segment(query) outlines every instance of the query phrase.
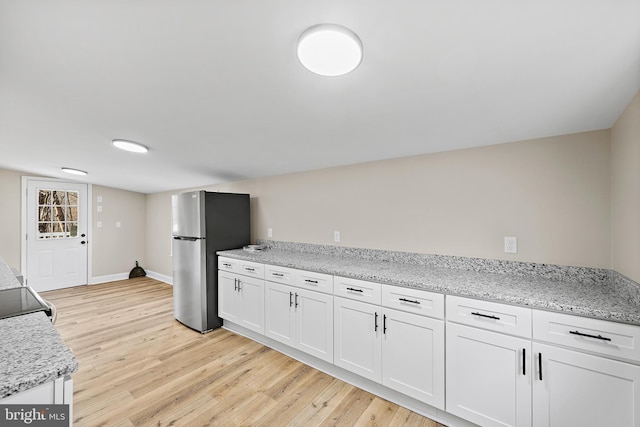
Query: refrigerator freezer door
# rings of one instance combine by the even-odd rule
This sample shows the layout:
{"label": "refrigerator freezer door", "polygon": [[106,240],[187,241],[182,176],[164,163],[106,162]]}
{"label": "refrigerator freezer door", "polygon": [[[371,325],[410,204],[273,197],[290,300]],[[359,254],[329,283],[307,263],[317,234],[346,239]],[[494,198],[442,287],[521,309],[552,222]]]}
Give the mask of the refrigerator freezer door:
{"label": "refrigerator freezer door", "polygon": [[175,236],[198,237],[205,237],[205,217],[204,213],[205,209],[205,191],[197,191],[178,194],[172,196],[172,234]]}
{"label": "refrigerator freezer door", "polygon": [[174,315],[177,320],[193,329],[203,332],[207,329],[207,303],[206,256],[206,243],[205,239],[173,237],[173,271]]}

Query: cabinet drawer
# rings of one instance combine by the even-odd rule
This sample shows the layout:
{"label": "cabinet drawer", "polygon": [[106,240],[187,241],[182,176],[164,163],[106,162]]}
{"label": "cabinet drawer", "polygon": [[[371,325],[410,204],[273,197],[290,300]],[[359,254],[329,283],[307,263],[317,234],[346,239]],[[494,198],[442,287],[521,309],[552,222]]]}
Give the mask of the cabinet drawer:
{"label": "cabinet drawer", "polygon": [[378,305],[381,305],[381,292],[382,284],[371,282],[355,279],[336,276],[334,279],[334,295]]}
{"label": "cabinet drawer", "polygon": [[218,269],[235,273],[251,277],[255,277],[260,279],[264,279],[264,266],[263,264],[242,260],[223,257],[218,257]]}
{"label": "cabinet drawer", "polygon": [[446,311],[447,321],[459,323],[507,334],[528,338],[531,338],[531,328],[532,320],[531,309],[503,304],[460,297],[452,296],[446,296]]}
{"label": "cabinet drawer", "polygon": [[415,289],[387,285],[383,285],[382,290],[382,305],[386,307],[392,308],[403,311],[431,317],[442,319],[444,318],[444,295]]}
{"label": "cabinet drawer", "polygon": [[265,265],[265,280],[278,283],[289,285],[295,285],[295,272],[297,271],[291,268],[269,265]]}
{"label": "cabinet drawer", "polygon": [[239,271],[240,263],[239,265],[239,260],[219,256],[218,259],[218,269],[221,270],[238,273]]}
{"label": "cabinet drawer", "polygon": [[326,293],[333,293],[333,276],[328,274],[300,270],[296,270],[295,279],[295,285],[304,288]]}
{"label": "cabinet drawer", "polygon": [[640,364],[640,326],[619,323],[598,319],[581,317],[558,313],[533,310],[533,336],[535,340],[544,341],[568,347],[635,362]]}

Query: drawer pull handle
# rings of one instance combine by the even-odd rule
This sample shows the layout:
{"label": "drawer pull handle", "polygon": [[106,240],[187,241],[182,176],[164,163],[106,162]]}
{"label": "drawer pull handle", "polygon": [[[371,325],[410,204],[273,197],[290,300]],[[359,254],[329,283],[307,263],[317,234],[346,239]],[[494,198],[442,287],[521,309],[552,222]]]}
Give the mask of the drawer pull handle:
{"label": "drawer pull handle", "polygon": [[523,376],[526,376],[526,350],[524,347],[522,353],[523,372]]}
{"label": "drawer pull handle", "polygon": [[358,292],[362,293],[363,291],[362,289],[358,289],[349,287],[345,288],[349,291]]}
{"label": "drawer pull handle", "polygon": [[318,284],[318,281],[317,280],[305,279],[305,282],[309,283]]}
{"label": "drawer pull handle", "polygon": [[472,312],[471,314],[473,315],[482,317],[496,320],[500,320],[500,318],[496,316],[492,315],[488,315],[476,312]]}
{"label": "drawer pull handle", "polygon": [[375,312],[374,325],[374,331],[377,332],[378,328],[378,314],[379,313]]}
{"label": "drawer pull handle", "polygon": [[386,315],[383,315],[383,334],[386,334]]}
{"label": "drawer pull handle", "polygon": [[245,270],[248,271],[254,272],[256,270],[253,268],[249,267],[245,267]]}
{"label": "drawer pull handle", "polygon": [[597,339],[605,341],[611,341],[611,338],[604,337],[600,335],[594,336],[596,335],[585,334],[578,331],[569,331],[570,334]]}
{"label": "drawer pull handle", "polygon": [[226,267],[231,267],[231,264],[227,263],[223,263],[223,266]]}
{"label": "drawer pull handle", "polygon": [[406,302],[414,304],[418,304],[419,306],[420,302],[416,300],[411,300],[404,298],[399,298],[400,301]]}
{"label": "drawer pull handle", "polygon": [[539,376],[539,380],[542,381],[542,353],[539,353],[538,356],[538,362]]}
{"label": "drawer pull handle", "polygon": [[273,276],[280,277],[284,277],[284,274],[280,273],[272,273]]}

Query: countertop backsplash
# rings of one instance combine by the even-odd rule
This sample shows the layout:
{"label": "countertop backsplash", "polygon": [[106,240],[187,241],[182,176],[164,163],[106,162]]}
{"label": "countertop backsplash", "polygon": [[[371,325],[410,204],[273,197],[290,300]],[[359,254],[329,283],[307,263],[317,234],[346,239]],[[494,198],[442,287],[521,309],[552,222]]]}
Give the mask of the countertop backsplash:
{"label": "countertop backsplash", "polygon": [[614,292],[640,308],[640,284],[613,270],[600,268],[594,268],[537,263],[443,255],[429,254],[338,246],[268,240],[259,239],[256,243],[274,249],[296,252],[300,252],[343,257],[353,257],[383,262],[404,263],[408,264],[427,265],[439,268],[455,269],[479,272],[541,278],[561,282],[581,283],[591,285],[598,285],[611,287]]}

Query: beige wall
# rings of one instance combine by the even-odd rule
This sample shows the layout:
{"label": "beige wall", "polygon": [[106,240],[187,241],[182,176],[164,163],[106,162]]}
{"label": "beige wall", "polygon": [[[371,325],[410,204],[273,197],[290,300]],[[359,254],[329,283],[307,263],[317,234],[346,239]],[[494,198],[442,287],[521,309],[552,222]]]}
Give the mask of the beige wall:
{"label": "beige wall", "polygon": [[612,268],[635,281],[640,283],[640,91],[633,99],[611,130],[612,160],[611,196],[612,200]]}
{"label": "beige wall", "polygon": [[[592,132],[405,158],[264,178],[208,187],[216,191],[249,192],[252,196],[252,238],[267,238],[267,228],[273,228],[273,239],[333,245],[333,230],[341,231],[341,245],[359,247],[605,268],[610,268],[610,190],[609,131]],[[154,221],[162,228],[157,231],[147,230],[148,248],[164,247],[170,231],[170,193],[148,195],[149,206],[154,206]],[[155,271],[171,275],[169,255],[157,259],[149,255],[149,261]],[[503,236],[518,236],[519,254],[513,255],[503,253]]]}
{"label": "beige wall", "polygon": [[22,239],[20,239],[21,227],[21,178],[23,174],[19,172],[10,170],[0,169],[0,255],[10,267],[20,269],[21,245]]}
{"label": "beige wall", "polygon": [[[128,272],[135,266],[135,260],[139,261],[140,265],[146,268],[146,194],[93,185],[93,222],[92,226],[93,244],[93,277],[97,277]],[[102,228],[97,227],[98,220],[102,222]],[[102,206],[102,212],[98,212],[97,206]],[[98,197],[102,197],[102,201],[98,203]],[[120,227],[115,226],[120,221]]]}
{"label": "beige wall", "polygon": [[[146,198],[144,194],[93,185],[94,202],[98,194],[103,196],[103,213],[96,212],[95,203],[91,206],[93,217],[91,240],[93,254],[92,277],[104,276],[125,273],[133,268],[135,260],[139,260],[144,267],[146,251]],[[0,256],[12,267],[20,268],[21,244],[20,232],[21,228],[21,177],[31,175],[18,171],[0,169],[0,201],[2,199],[0,219]],[[97,229],[95,223],[99,220],[103,220],[103,229]],[[121,221],[122,225],[120,229],[115,229],[115,221]]]}

